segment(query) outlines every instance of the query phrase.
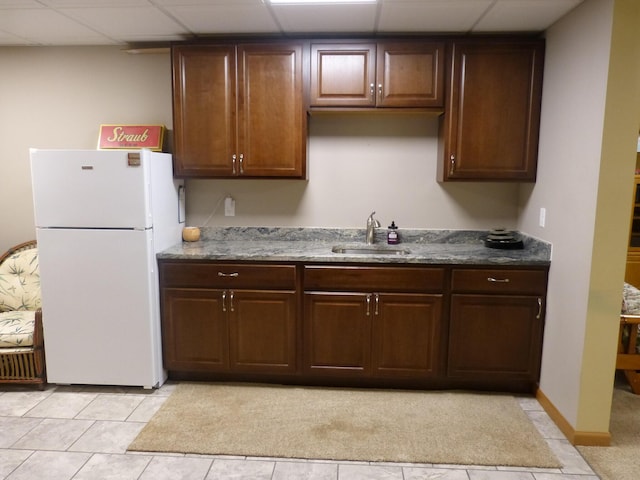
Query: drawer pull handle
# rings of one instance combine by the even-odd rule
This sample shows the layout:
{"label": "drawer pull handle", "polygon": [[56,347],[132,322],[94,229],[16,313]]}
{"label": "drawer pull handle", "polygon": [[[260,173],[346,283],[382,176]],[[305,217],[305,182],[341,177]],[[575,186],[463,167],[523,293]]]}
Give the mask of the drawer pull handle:
{"label": "drawer pull handle", "polygon": [[377,294],[375,294],[375,311],[374,313],[376,316],[379,315],[379,295]]}
{"label": "drawer pull handle", "polygon": [[234,293],[232,290],[230,293],[230,311],[233,312],[234,312]]}
{"label": "drawer pull handle", "polygon": [[370,310],[371,298],[371,294],[367,294],[366,297],[366,316],[370,316]]}
{"label": "drawer pull handle", "polygon": [[538,312],[536,316],[536,319],[540,319],[541,318],[542,310],[542,300],[540,297],[537,299],[538,303]]}
{"label": "drawer pull handle", "polygon": [[228,311],[226,309],[226,291],[223,291],[222,294],[222,311],[224,312]]}
{"label": "drawer pull handle", "polygon": [[498,283],[509,283],[510,281],[510,279],[509,278],[501,279],[497,279],[492,277],[488,277],[487,279],[489,282]]}
{"label": "drawer pull handle", "polygon": [[218,272],[218,276],[221,277],[238,277],[239,275],[239,273],[235,272],[228,274],[226,274],[222,272]]}

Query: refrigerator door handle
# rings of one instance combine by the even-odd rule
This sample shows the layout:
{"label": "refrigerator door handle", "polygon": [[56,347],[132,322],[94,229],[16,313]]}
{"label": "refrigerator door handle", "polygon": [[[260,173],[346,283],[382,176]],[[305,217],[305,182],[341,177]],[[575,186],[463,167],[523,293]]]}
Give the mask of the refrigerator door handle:
{"label": "refrigerator door handle", "polygon": [[186,194],[184,185],[180,185],[178,188],[178,223],[184,223],[186,216]]}

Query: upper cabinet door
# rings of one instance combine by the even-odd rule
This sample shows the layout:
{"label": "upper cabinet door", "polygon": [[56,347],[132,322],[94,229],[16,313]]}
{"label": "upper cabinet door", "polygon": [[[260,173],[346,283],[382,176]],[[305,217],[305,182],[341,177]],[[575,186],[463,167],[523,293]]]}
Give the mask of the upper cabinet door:
{"label": "upper cabinet door", "polygon": [[374,107],[376,102],[376,87],[375,72],[376,50],[375,43],[355,43],[323,44],[311,44],[311,87],[310,100],[311,106],[354,107]]}
{"label": "upper cabinet door", "polygon": [[428,42],[382,42],[377,45],[377,82],[376,86],[377,106],[382,107],[442,107],[444,103],[444,44]]}
{"label": "upper cabinet door", "polygon": [[302,59],[302,45],[297,43],[263,44],[238,45],[238,175],[248,177],[277,177],[304,178],[306,167],[307,116],[303,98]]}
{"label": "upper cabinet door", "polygon": [[436,42],[406,41],[391,41],[387,42],[369,43],[348,42],[335,44],[313,43],[311,47],[311,83],[310,104],[314,107],[442,107],[444,100],[444,44]]}
{"label": "upper cabinet door", "polygon": [[302,43],[266,42],[262,44],[185,45],[173,47],[174,128],[175,132],[174,172],[176,176],[221,178],[262,177],[305,178],[306,173],[306,151],[307,117],[304,103],[302,69]]}
{"label": "upper cabinet door", "polygon": [[174,172],[176,176],[230,176],[232,172],[232,158],[236,148],[236,103],[235,48],[232,44],[223,46],[175,46],[172,51],[173,82],[174,144]]}
{"label": "upper cabinet door", "polygon": [[454,42],[450,76],[450,88],[440,131],[443,149],[438,174],[439,181],[453,180],[535,181],[536,176],[544,45],[542,41],[486,41]]}

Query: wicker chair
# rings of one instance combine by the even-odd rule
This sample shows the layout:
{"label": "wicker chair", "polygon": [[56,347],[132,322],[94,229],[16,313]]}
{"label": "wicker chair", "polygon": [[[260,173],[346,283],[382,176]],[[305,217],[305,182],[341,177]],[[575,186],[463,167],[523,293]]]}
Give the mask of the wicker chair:
{"label": "wicker chair", "polygon": [[616,362],[616,369],[622,370],[634,394],[640,395],[640,289],[624,282],[622,306],[620,318],[620,324],[618,344],[618,352]]}
{"label": "wicker chair", "polygon": [[42,389],[46,382],[40,289],[40,283],[37,246],[36,241],[30,241],[18,245],[10,249],[0,257],[0,383],[13,383],[36,384]]}

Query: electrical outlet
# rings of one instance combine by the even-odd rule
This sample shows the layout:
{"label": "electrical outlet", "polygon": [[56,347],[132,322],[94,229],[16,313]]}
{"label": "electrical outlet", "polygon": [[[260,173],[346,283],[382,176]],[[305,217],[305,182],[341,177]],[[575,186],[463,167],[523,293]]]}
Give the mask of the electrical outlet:
{"label": "electrical outlet", "polygon": [[542,207],[541,209],[540,207],[539,222],[539,226],[541,227],[545,227],[546,221],[546,208]]}
{"label": "electrical outlet", "polygon": [[231,196],[227,196],[224,201],[225,216],[235,216],[235,201]]}

